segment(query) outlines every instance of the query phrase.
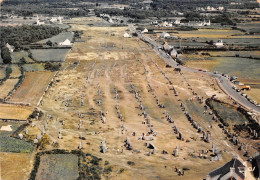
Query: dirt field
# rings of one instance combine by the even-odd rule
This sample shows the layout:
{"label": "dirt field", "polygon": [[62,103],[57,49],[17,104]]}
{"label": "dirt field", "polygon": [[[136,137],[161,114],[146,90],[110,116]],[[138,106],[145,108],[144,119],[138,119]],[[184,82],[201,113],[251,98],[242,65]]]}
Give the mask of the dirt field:
{"label": "dirt field", "polygon": [[[123,38],[123,34],[129,28],[125,27],[96,27],[95,23],[101,24],[102,20],[98,18],[80,18],[69,20],[72,26],[71,30],[83,30],[82,42],[76,42],[63,65],[62,69],[54,80],[54,85],[49,88],[44,98],[44,103],[38,107],[46,114],[38,121],[33,121],[40,130],[48,123],[46,133],[52,141],[58,143],[60,149],[74,150],[81,146],[84,153],[89,153],[108,161],[112,164],[124,169],[119,178],[126,179],[195,179],[204,179],[208,172],[224,164],[232,158],[233,154],[237,153],[237,148],[229,142],[216,121],[212,120],[213,116],[204,112],[204,101],[201,103],[197,100],[198,96],[205,99],[215,94],[217,98],[227,100],[226,96],[219,88],[214,80],[199,73],[194,74],[189,72],[178,73],[172,68],[166,68],[166,63],[147,45],[136,38]],[[37,102],[34,95],[41,95],[43,80],[47,82],[46,74],[30,73],[22,86],[10,100],[28,103]],[[188,111],[202,129],[211,133],[210,143],[205,142],[202,138],[202,133],[198,132],[187,119],[183,112]],[[209,161],[212,154],[212,143],[222,152],[222,159],[218,161]],[[178,176],[174,169],[175,165],[179,169],[188,168],[184,176]],[[102,139],[108,148],[106,153],[100,153]],[[166,117],[167,113],[173,119],[174,123],[170,123]],[[116,179],[120,173],[113,173],[111,178]],[[48,145],[45,150],[52,150],[54,146]],[[132,143],[130,148],[126,143],[126,139]],[[178,131],[182,133],[182,140],[178,139],[179,135]],[[179,156],[173,155],[177,147]],[[178,96],[174,96],[173,86],[177,92]],[[185,106],[185,111],[181,106],[182,102]],[[59,131],[63,137],[58,138]],[[209,150],[208,154],[201,152]],[[33,132],[29,126],[29,133]],[[201,153],[205,158],[199,157]],[[193,90],[198,95],[193,95]],[[28,85],[33,82],[32,86]]]}
{"label": "dirt field", "polygon": [[14,119],[23,120],[27,120],[28,116],[33,112],[33,108],[31,107],[22,106],[18,105],[4,104],[0,104],[0,110],[1,108],[0,115],[0,119]]}
{"label": "dirt field", "polygon": [[44,71],[46,72],[26,72],[25,75],[25,79],[22,84],[18,89],[12,96],[9,101],[12,102],[20,102],[26,104],[31,104],[29,105],[34,106],[36,105],[43,94],[47,86],[50,82],[53,77],[54,73],[52,72],[48,72]]}
{"label": "dirt field", "polygon": [[6,153],[0,152],[1,173],[1,179],[6,180],[25,180],[29,179],[29,176],[32,169],[33,163],[33,156],[32,154],[24,153]]}

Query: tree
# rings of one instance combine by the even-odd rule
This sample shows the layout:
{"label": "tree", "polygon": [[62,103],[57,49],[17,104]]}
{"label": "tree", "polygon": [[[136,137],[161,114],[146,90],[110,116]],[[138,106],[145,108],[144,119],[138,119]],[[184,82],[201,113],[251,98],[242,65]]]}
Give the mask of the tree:
{"label": "tree", "polygon": [[12,60],[11,55],[8,48],[7,47],[3,47],[1,50],[1,56],[3,60],[3,63],[6,64],[10,64]]}
{"label": "tree", "polygon": [[20,60],[21,63],[23,64],[27,63],[25,58],[23,56]]}
{"label": "tree", "polygon": [[49,46],[52,46],[53,45],[52,41],[49,40],[45,43]]}

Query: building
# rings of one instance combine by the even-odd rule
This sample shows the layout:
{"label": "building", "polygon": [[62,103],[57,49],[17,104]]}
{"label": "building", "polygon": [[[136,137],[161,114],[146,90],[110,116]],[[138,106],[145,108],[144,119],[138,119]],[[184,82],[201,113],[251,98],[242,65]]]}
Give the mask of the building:
{"label": "building", "polygon": [[59,43],[59,45],[64,46],[71,46],[72,44],[70,40],[68,39],[67,39],[64,41]]}
{"label": "building", "polygon": [[211,21],[210,20],[206,21],[205,20],[203,21],[189,21],[188,26],[210,26],[211,25]]}
{"label": "building", "polygon": [[224,47],[223,41],[221,40],[219,40],[215,43],[213,44],[218,48]]}
{"label": "building", "polygon": [[36,25],[42,25],[46,23],[40,21],[37,15],[36,20]]}
{"label": "building", "polygon": [[146,28],[145,28],[140,32],[143,33],[148,33],[148,29]]}
{"label": "building", "polygon": [[166,32],[164,32],[160,34],[161,39],[162,38],[165,38],[170,37],[170,34]]}
{"label": "building", "polygon": [[9,50],[9,52],[13,52],[15,48],[13,47],[15,46],[12,46],[7,43],[6,42],[6,46]]}
{"label": "building", "polygon": [[128,38],[132,37],[131,36],[128,32],[125,32],[123,36],[123,37]]}
{"label": "building", "polygon": [[207,175],[206,180],[225,180],[229,179],[238,180],[244,180],[246,176],[245,171],[246,168],[245,163],[243,163],[239,160],[237,158],[233,158],[233,159],[221,167],[212,171]]}

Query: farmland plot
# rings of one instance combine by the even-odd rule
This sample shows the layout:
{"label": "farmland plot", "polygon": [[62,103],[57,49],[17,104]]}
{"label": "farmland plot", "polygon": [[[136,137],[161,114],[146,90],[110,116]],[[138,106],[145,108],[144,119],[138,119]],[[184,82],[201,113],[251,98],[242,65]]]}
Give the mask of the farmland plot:
{"label": "farmland plot", "polygon": [[26,106],[15,105],[9,104],[0,104],[0,110],[1,108],[0,115],[0,119],[10,119],[23,120],[27,120],[28,116],[33,113],[33,108]]}
{"label": "farmland plot", "polygon": [[11,64],[12,72],[10,76],[12,78],[18,78],[21,74],[20,67],[17,65],[13,64],[12,66]]}
{"label": "farmland plot", "polygon": [[50,40],[52,43],[56,43],[60,44],[58,43],[65,41],[67,39],[69,39],[71,42],[73,39],[73,33],[71,32],[63,32],[65,33],[61,33],[56,36],[54,36],[54,37],[39,41],[40,42],[36,42],[41,44],[45,43]]}
{"label": "farmland plot", "polygon": [[4,65],[1,65],[0,68],[0,79],[3,79],[5,76],[5,71],[6,69]]}
{"label": "farmland plot", "polygon": [[34,64],[24,64],[23,67],[24,71],[44,71],[45,70],[44,65],[45,64],[40,63],[36,63]]}
{"label": "farmland plot", "polygon": [[14,63],[20,63],[21,61],[20,62],[21,58],[23,58],[24,57],[27,63],[28,62],[35,62],[30,58],[28,56],[28,52],[26,51],[20,51],[16,52],[12,52],[11,55],[13,64]]}
{"label": "farmland plot", "polygon": [[32,105],[33,106],[37,105],[37,104],[39,100],[43,94],[51,79],[53,78],[54,72],[26,72],[25,75],[25,79],[21,86],[10,99],[11,102],[21,102],[26,104],[28,103]]}
{"label": "farmland plot", "polygon": [[[33,155],[32,154],[24,153],[12,153],[0,152],[1,173],[0,178],[0,179],[9,180],[19,179],[20,180],[25,180],[29,179],[30,172],[32,167],[33,157]],[[14,162],[15,159],[15,164]]]}
{"label": "farmland plot", "polygon": [[9,92],[13,90],[15,85],[18,83],[19,79],[7,79],[0,87],[0,99],[4,99],[8,94]]}
{"label": "farmland plot", "polygon": [[36,176],[36,180],[45,179],[54,179],[58,180],[61,179],[66,180],[77,179],[78,175],[78,157],[77,155],[69,154],[46,154],[40,157],[40,165]]}
{"label": "farmland plot", "polygon": [[71,49],[33,49],[31,50],[30,50],[32,54],[34,60],[38,61],[42,61],[46,62],[51,61],[49,62],[54,61],[64,61],[66,57],[66,56],[70,50]]}

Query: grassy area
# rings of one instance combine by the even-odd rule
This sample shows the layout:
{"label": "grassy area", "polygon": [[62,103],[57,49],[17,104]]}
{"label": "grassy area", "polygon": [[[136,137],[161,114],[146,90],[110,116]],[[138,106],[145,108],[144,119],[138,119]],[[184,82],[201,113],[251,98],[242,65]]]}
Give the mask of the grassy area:
{"label": "grassy area", "polygon": [[43,61],[47,62],[56,61],[65,61],[66,56],[70,50],[71,49],[34,49],[30,50],[32,54],[33,59],[37,61]]}
{"label": "grassy area", "polygon": [[56,36],[54,36],[50,38],[43,40],[42,40],[36,43],[41,43],[39,44],[45,43],[50,40],[51,42],[55,43],[59,43],[65,41],[67,39],[69,39],[71,42],[73,39],[73,33],[71,32],[65,32],[61,33]]}
{"label": "grassy area", "polygon": [[34,148],[32,144],[19,139],[13,138],[14,137],[3,136],[5,137],[0,137],[0,145],[1,143],[0,150],[2,152],[7,152],[24,153],[30,153],[34,151]]}
{"label": "grassy area", "polygon": [[31,71],[33,72],[34,71],[44,71],[45,69],[44,68],[44,64],[40,63],[36,64],[25,64],[23,65],[24,71],[32,72]]}
{"label": "grassy area", "polygon": [[37,173],[36,180],[45,179],[62,179],[66,180],[77,179],[78,175],[78,156],[73,154],[45,154],[40,157],[40,165]]}
{"label": "grassy area", "polygon": [[13,64],[14,63],[20,63],[21,61],[20,62],[21,58],[23,58],[24,57],[27,63],[28,62],[35,62],[30,58],[28,56],[28,52],[26,51],[20,51],[16,52],[12,52],[11,55]]}
{"label": "grassy area", "polygon": [[248,121],[244,115],[239,112],[233,107],[229,105],[222,103],[217,102],[215,101],[211,101],[212,104],[214,108],[222,118],[224,121],[230,124],[243,124]]}

